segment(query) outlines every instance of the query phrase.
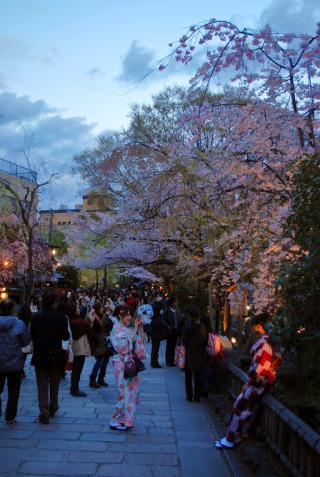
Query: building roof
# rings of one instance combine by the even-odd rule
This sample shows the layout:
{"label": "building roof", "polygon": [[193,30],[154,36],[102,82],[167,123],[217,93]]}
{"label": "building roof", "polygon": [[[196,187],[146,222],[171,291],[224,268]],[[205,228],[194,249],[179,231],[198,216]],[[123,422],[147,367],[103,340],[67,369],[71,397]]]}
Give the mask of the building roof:
{"label": "building roof", "polygon": [[71,209],[67,208],[68,209],[54,209],[40,210],[39,213],[41,214],[50,213],[65,213],[76,212],[80,212],[83,210],[78,208]]}
{"label": "building roof", "polygon": [[14,176],[36,184],[37,182],[37,172],[30,169],[6,160],[0,157],[0,172]]}

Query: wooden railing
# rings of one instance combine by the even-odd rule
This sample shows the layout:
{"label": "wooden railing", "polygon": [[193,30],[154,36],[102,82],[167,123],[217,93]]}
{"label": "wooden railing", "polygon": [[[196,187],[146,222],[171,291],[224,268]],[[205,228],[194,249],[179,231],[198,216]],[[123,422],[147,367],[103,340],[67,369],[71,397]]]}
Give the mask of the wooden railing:
{"label": "wooden railing", "polygon": [[[263,406],[262,431],[267,442],[285,465],[292,475],[302,477],[320,477],[320,435],[314,431],[303,421],[294,414],[283,404],[270,394],[263,399]],[[243,385],[247,378],[245,372],[232,364],[227,364],[228,373],[227,388],[234,399],[239,394]]]}

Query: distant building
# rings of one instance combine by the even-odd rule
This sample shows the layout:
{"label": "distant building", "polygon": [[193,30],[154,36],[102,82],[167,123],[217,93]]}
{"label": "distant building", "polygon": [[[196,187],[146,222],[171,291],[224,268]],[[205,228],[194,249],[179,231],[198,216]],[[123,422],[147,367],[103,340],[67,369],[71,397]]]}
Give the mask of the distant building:
{"label": "distant building", "polygon": [[[30,199],[31,193],[37,183],[37,173],[30,169],[0,158],[0,207],[10,209],[16,212],[18,209],[17,199],[6,187],[6,183],[15,191],[21,200],[25,200],[27,204]],[[34,219],[36,217],[36,211],[38,204],[38,196],[36,196],[33,206]]]}
{"label": "distant building", "polygon": [[61,204],[60,208],[56,209],[39,210],[40,218],[40,224],[42,232],[46,235],[52,235],[52,231],[56,230],[57,228],[62,230],[71,226],[75,226],[83,213],[88,212],[92,213],[106,211],[110,210],[110,202],[108,196],[94,191],[88,191],[83,197],[83,203],[75,206],[75,208],[68,208],[66,204]]}
{"label": "distant building", "polygon": [[110,210],[110,199],[108,195],[96,192],[97,191],[88,191],[83,197],[83,201],[82,210],[95,212],[96,211],[106,211]]}

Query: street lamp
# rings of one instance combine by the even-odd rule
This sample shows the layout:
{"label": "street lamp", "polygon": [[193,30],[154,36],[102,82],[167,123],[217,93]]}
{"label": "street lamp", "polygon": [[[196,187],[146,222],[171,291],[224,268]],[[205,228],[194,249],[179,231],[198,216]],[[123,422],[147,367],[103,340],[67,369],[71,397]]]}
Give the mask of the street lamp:
{"label": "street lamp", "polygon": [[3,265],[5,268],[8,268],[10,263],[9,262],[8,260],[4,260]]}
{"label": "street lamp", "polygon": [[0,289],[0,298],[1,300],[5,300],[8,299],[8,293],[5,287],[4,287]]}

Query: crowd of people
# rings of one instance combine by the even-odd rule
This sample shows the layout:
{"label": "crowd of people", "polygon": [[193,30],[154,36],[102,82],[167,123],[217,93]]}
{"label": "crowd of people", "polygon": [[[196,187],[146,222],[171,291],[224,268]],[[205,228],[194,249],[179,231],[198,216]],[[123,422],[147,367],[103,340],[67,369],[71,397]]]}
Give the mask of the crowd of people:
{"label": "crowd of people", "polygon": [[[145,346],[147,341],[151,341],[151,368],[156,369],[162,368],[159,358],[160,343],[165,342],[165,366],[172,367],[177,365],[184,370],[186,398],[188,402],[198,402],[208,394],[207,369],[210,353],[208,349],[208,343],[219,338],[211,330],[209,318],[202,313],[197,305],[191,303],[181,311],[175,296],[165,296],[160,290],[144,289],[137,293],[129,288],[108,293],[91,290],[78,290],[58,299],[52,294],[45,294],[41,297],[34,297],[29,305],[22,305],[16,318],[13,314],[13,300],[5,300],[0,303],[0,397],[7,379],[8,397],[5,416],[6,424],[13,425],[16,421],[21,381],[24,377],[24,367],[27,355],[32,353],[31,364],[35,369],[39,408],[39,423],[48,424],[59,408],[59,383],[70,369],[70,394],[75,398],[85,398],[86,394],[80,387],[83,368],[87,357],[95,357],[88,384],[93,389],[109,387],[106,381],[107,368],[111,359],[119,398],[109,424],[112,430],[125,431],[133,427],[135,410],[138,402],[140,377],[139,373],[145,369],[143,361],[147,357]],[[235,403],[226,436],[214,443],[217,449],[230,449],[246,435],[250,420],[254,414],[263,396],[269,389],[275,378],[274,356],[265,329],[267,315],[263,314],[253,318],[250,339],[252,343],[251,356],[252,362],[247,383]],[[177,348],[183,349],[183,365],[177,364]]]}

